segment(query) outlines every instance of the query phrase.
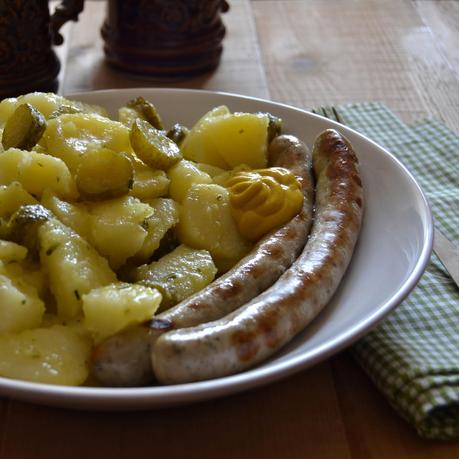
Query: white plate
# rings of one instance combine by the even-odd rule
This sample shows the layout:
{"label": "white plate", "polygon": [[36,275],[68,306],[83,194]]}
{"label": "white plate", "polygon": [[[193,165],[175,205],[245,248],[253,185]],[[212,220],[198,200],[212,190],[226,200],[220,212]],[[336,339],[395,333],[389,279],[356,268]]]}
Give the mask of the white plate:
{"label": "white plate", "polygon": [[360,338],[402,301],[419,279],[430,257],[433,235],[431,214],[423,193],[411,175],[394,156],[370,140],[348,128],[303,110],[267,101],[229,94],[190,90],[140,89],[110,90],[79,94],[72,97],[86,102],[103,105],[116,117],[116,109],[137,95],[142,95],[154,102],[168,127],[177,121],[190,126],[208,110],[224,103],[233,111],[268,111],[284,120],[285,132],[295,134],[310,145],[319,132],[330,127],[336,128],[349,138],[360,159],[366,202],[363,229],[350,267],[331,303],[309,327],[273,358],[257,367],[236,375],[208,381],[172,386],[115,389],[111,388],[65,387],[25,382],[0,378],[0,391],[2,395],[43,404],[89,409],[117,410],[155,408],[203,400],[234,393],[278,380],[308,367],[332,355]]}

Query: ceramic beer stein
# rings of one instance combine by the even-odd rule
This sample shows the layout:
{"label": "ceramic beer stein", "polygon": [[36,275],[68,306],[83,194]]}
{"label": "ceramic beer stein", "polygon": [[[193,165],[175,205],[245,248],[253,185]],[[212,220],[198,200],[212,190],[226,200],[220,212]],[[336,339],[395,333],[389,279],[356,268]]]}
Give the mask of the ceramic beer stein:
{"label": "ceramic beer stein", "polygon": [[0,0],[0,98],[15,96],[32,91],[55,91],[57,87],[57,76],[61,67],[51,44],[62,44],[62,37],[59,33],[59,28],[69,19],[76,20],[79,12],[83,9],[84,0],[64,0],[56,9],[54,14],[50,17],[48,6],[48,0]]}
{"label": "ceramic beer stein", "polygon": [[207,72],[217,67],[222,51],[222,41],[225,34],[225,28],[221,20],[221,13],[228,11],[229,5],[225,0],[108,0],[107,16],[102,29],[102,35],[105,42],[104,51],[109,64],[121,70],[156,79],[181,79]]}

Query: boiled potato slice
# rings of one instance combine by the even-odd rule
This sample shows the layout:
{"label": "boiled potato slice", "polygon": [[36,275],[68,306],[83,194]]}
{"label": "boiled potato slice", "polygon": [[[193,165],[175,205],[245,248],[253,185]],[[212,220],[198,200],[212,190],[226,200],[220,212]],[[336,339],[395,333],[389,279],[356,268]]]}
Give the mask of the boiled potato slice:
{"label": "boiled potato slice", "polygon": [[128,259],[136,254],[142,247],[148,232],[140,225],[136,223],[104,220],[105,221],[98,221],[93,219],[91,239],[98,252],[106,257],[112,269],[116,270],[122,266]]}
{"label": "boiled potato slice", "polygon": [[[206,137],[201,134],[207,129],[208,123],[214,118],[218,118],[230,114],[229,108],[223,105],[221,106],[215,107],[200,118],[192,128],[184,140],[181,146],[182,152],[185,158],[194,160],[196,162],[200,162],[213,165],[227,170],[229,167],[223,159],[212,151],[213,147],[209,149],[209,142],[206,143]],[[201,156],[201,160],[194,159]]]}
{"label": "boiled potato slice", "polygon": [[207,184],[212,183],[212,179],[207,173],[202,171],[194,162],[186,160],[182,160],[168,170],[168,175],[170,180],[169,191],[170,196],[177,202],[182,202],[189,188],[194,184],[200,183]]}
{"label": "boiled potato slice", "polygon": [[91,217],[84,203],[70,203],[60,199],[50,190],[48,189],[44,191],[41,201],[41,204],[52,212],[62,223],[70,228],[87,241],[91,241]]}
{"label": "boiled potato slice", "polygon": [[87,204],[91,215],[91,233],[90,240],[99,252],[108,259],[113,269],[119,268],[128,258],[133,256],[141,249],[148,234],[144,224],[145,220],[153,214],[154,210],[148,205],[131,196],[126,196],[119,198],[95,203]]}
{"label": "boiled potato slice", "polygon": [[0,126],[3,126],[7,120],[18,106],[27,103],[31,105],[42,113],[47,120],[63,106],[70,107],[84,113],[97,113],[106,116],[107,114],[106,110],[99,106],[86,104],[79,101],[73,101],[57,95],[53,93],[33,92],[21,96],[17,98],[13,98],[5,99],[0,102]]}
{"label": "boiled potato slice", "polygon": [[41,137],[46,127],[46,120],[42,114],[30,104],[19,105],[7,121],[4,127],[2,135],[2,145],[5,150],[13,147],[25,150],[29,150],[37,144]]}
{"label": "boiled potato slice", "polygon": [[129,194],[142,200],[146,200],[166,196],[168,193],[169,185],[170,181],[165,171],[159,170],[153,170],[141,161],[134,161],[134,181]]}
{"label": "boiled potato slice", "polygon": [[139,118],[139,114],[135,109],[124,106],[118,109],[118,121],[127,127],[130,128],[135,120]]}
{"label": "boiled potato slice", "polygon": [[40,112],[46,119],[62,104],[67,100],[62,97],[52,93],[51,93],[34,92],[15,98],[8,98],[0,102],[0,125],[4,125],[18,107],[24,104],[29,104]]}
{"label": "boiled potato slice", "polygon": [[70,327],[55,325],[49,328],[39,328],[23,331],[17,334],[10,333],[0,336],[0,375],[4,377],[43,383],[66,385],[81,385],[87,379],[89,371],[88,365],[91,349],[91,341],[88,336]]}
{"label": "boiled potato slice", "polygon": [[48,121],[47,127],[43,135],[42,140],[43,145],[51,155],[61,159],[65,162],[72,173],[76,173],[82,157],[89,150],[105,147],[120,153],[132,153],[129,137],[129,129],[121,123],[109,119],[95,114],[88,114],[80,113],[78,114],[67,114]]}
{"label": "boiled potato slice", "polygon": [[196,166],[202,171],[209,175],[212,179],[215,177],[228,172],[227,170],[218,167],[203,163],[196,163]]}
{"label": "boiled potato slice", "polygon": [[242,164],[254,169],[267,167],[268,126],[270,118],[265,114],[235,113],[209,117],[202,122],[197,129],[193,128],[182,144],[182,151],[185,158],[201,163],[205,163],[225,169],[231,169]]}
{"label": "boiled potato slice", "polygon": [[0,259],[3,263],[8,264],[14,262],[18,262],[25,259],[27,255],[27,248],[23,246],[10,241],[0,240]]}
{"label": "boiled potato slice", "polygon": [[12,215],[19,207],[23,205],[34,204],[38,204],[38,201],[29,193],[28,193],[20,183],[15,181],[8,185],[4,185],[0,186],[0,217],[6,218]]}
{"label": "boiled potato slice", "polygon": [[104,107],[94,104],[90,104],[83,102],[79,100],[64,99],[63,105],[69,105],[73,108],[75,108],[79,113],[94,114],[100,115],[108,118],[108,112]]}
{"label": "boiled potato slice", "polygon": [[28,261],[29,260],[22,260],[18,262],[12,262],[4,264],[3,270],[0,271],[2,273],[12,280],[17,287],[28,294],[34,296],[38,294],[39,298],[45,301],[50,298],[46,298],[48,290],[46,275],[39,265]]}
{"label": "boiled potato slice", "polygon": [[150,205],[142,202],[135,198],[127,196],[110,200],[87,204],[79,203],[72,204],[61,200],[51,193],[46,192],[41,202],[54,213],[60,221],[72,229],[97,249],[101,254],[107,258],[114,269],[118,268],[130,257],[141,251],[148,235],[147,220],[155,212]]}
{"label": "boiled potato slice", "polygon": [[82,111],[74,106],[68,105],[65,104],[60,106],[55,110],[51,113],[48,119],[53,119],[57,117],[61,116],[65,114],[71,114],[82,113]]}
{"label": "boiled potato slice", "polygon": [[32,92],[33,93],[26,94],[17,98],[16,107],[25,104],[29,104],[41,112],[46,119],[48,119],[50,115],[62,105],[68,101],[61,96],[52,93]]}
{"label": "boiled potato slice", "polygon": [[143,227],[147,230],[147,234],[141,248],[134,257],[133,259],[137,264],[145,263],[160,246],[161,241],[168,231],[174,227],[178,223],[179,217],[179,210],[178,205],[173,199],[163,198],[159,198],[157,199],[149,200],[148,203],[154,211],[152,215],[144,220]]}
{"label": "boiled potato slice", "polygon": [[179,240],[191,247],[208,250],[220,271],[226,271],[250,250],[251,244],[240,235],[237,229],[236,224],[232,216],[229,201],[229,193],[224,187],[212,184],[197,184],[190,188],[181,206],[179,222],[177,226]]}
{"label": "boiled potato slice", "polygon": [[80,316],[82,303],[81,299],[83,294],[87,293],[94,288],[110,284],[116,280],[116,276],[110,268],[106,259],[99,255],[96,250],[76,233],[56,219],[51,219],[40,227],[38,233],[41,249],[40,254],[41,264],[48,274],[51,291],[56,299],[58,315],[64,319]]}
{"label": "boiled potato slice", "polygon": [[94,289],[83,297],[84,325],[93,335],[96,342],[100,342],[108,337],[129,326],[141,323],[151,319],[158,308],[162,297],[158,290],[138,284],[119,283],[115,283],[107,286]]}
{"label": "boiled potato slice", "polygon": [[128,193],[133,184],[133,177],[134,171],[131,159],[124,153],[117,152],[107,148],[101,148],[86,152],[82,157],[76,173],[75,179],[78,190],[83,198],[88,199],[106,199],[116,197]]}
{"label": "boiled potato slice", "polygon": [[46,307],[42,301],[38,296],[36,289],[32,286],[25,283],[23,279],[14,280],[7,276],[6,270],[2,268],[0,276],[0,333],[21,331],[39,326]]}
{"label": "boiled potato slice", "polygon": [[46,188],[53,190],[57,195],[63,198],[72,200],[76,199],[78,195],[75,183],[65,163],[61,160],[52,156],[31,151],[27,151],[11,148],[0,155],[0,185],[8,185],[15,181],[20,183],[26,191],[39,199]]}
{"label": "boiled potato slice", "polygon": [[100,106],[87,104],[77,101],[71,101],[65,100],[62,106],[61,105],[49,115],[48,119],[53,119],[63,115],[69,114],[86,113],[93,114],[97,114],[103,116],[108,116],[106,110]]}
{"label": "boiled potato slice", "polygon": [[192,129],[191,132],[200,130],[201,127],[205,125],[208,121],[209,119],[222,116],[231,114],[231,113],[228,107],[224,105],[222,105],[213,108],[209,111],[204,114],[195,124]]}
{"label": "boiled potato slice", "polygon": [[0,127],[4,128],[3,127],[8,119],[14,112],[17,106],[17,99],[15,98],[5,98],[7,99],[3,99],[0,103]]}
{"label": "boiled potato slice", "polygon": [[48,153],[46,149],[42,146],[39,144],[37,144],[30,150],[37,153],[45,154],[47,155]]}
{"label": "boiled potato slice", "polygon": [[137,280],[144,284],[158,289],[163,294],[163,300],[161,304],[161,310],[166,309],[179,302],[208,285],[215,277],[217,270],[208,251],[193,249],[182,244],[174,250],[157,261],[141,267],[137,271]]}
{"label": "boiled potato slice", "polygon": [[166,170],[179,161],[182,157],[180,149],[176,143],[167,137],[164,133],[150,125],[147,121],[137,118],[131,126],[130,139],[132,147],[137,156],[147,165],[154,169]]}

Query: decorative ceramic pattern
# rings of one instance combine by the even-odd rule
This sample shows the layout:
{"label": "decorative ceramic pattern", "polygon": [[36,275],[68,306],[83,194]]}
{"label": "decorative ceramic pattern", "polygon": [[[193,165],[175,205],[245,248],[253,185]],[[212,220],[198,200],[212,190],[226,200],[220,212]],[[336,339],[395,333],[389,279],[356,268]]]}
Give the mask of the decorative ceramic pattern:
{"label": "decorative ceramic pattern", "polygon": [[62,38],[58,32],[61,25],[68,19],[76,20],[78,13],[82,10],[84,0],[63,0],[56,8],[56,12],[51,19],[48,7],[48,0],[0,0],[0,98],[12,96],[35,90],[51,91],[57,89],[57,82],[56,78],[60,68],[59,62],[52,48],[52,37],[56,43],[62,43]]}
{"label": "decorative ceramic pattern", "polygon": [[49,16],[47,0],[1,0],[0,5],[0,74],[2,79],[5,75],[16,74],[20,77],[26,72],[31,71],[38,74],[42,68],[48,66],[50,61],[51,45],[49,30]]}
{"label": "decorative ceramic pattern", "polygon": [[218,65],[222,48],[221,44],[226,31],[219,14],[228,10],[229,6],[225,0],[182,0],[173,2],[166,0],[133,0],[128,2],[120,0],[109,0],[108,15],[102,30],[102,34],[106,43],[105,50],[108,62],[115,66],[131,72],[153,75],[157,74],[177,76],[206,71]]}

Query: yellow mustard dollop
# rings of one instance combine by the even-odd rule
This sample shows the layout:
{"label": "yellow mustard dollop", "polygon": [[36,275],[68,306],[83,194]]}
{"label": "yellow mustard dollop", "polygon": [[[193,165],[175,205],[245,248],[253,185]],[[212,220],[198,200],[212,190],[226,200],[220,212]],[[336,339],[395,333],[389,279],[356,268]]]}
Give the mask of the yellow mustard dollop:
{"label": "yellow mustard dollop", "polygon": [[284,224],[300,212],[304,197],[299,183],[295,177],[288,169],[277,167],[247,171],[240,171],[231,176],[225,184],[229,192],[229,198],[232,213],[241,234],[250,241],[256,241],[271,230]]}

